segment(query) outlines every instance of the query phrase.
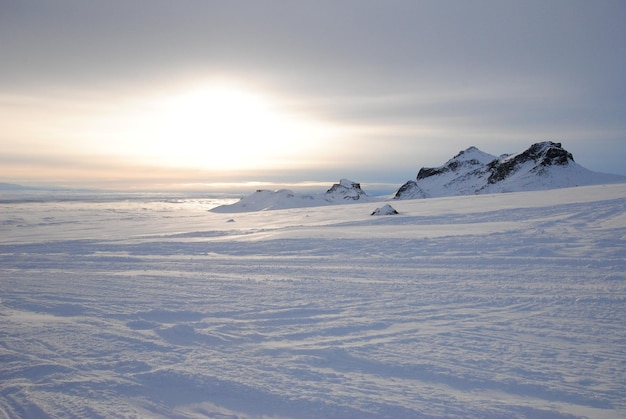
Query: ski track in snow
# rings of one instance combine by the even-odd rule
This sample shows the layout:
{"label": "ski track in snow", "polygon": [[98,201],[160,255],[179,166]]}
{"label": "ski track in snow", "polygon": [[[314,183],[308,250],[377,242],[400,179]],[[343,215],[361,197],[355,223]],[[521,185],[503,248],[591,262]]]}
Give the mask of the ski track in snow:
{"label": "ski track in snow", "polygon": [[369,217],[376,203],[237,214],[209,213],[200,201],[18,202],[0,204],[0,417],[112,417],[245,418],[249,417],[346,418],[350,417],[499,418],[626,417],[626,184],[550,191],[393,202],[400,215]]}

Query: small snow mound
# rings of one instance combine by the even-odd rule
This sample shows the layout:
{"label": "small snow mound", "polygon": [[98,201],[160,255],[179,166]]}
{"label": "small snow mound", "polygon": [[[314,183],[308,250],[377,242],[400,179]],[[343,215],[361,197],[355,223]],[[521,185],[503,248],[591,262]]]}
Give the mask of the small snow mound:
{"label": "small snow mound", "polygon": [[179,345],[188,345],[193,343],[197,336],[196,332],[193,326],[185,324],[176,324],[176,325],[163,329],[158,330],[157,333],[160,337],[171,343]]}
{"label": "small snow mound", "polygon": [[387,204],[386,205],[380,208],[376,208],[371,214],[372,216],[387,215],[395,215],[399,214],[397,210],[394,209],[391,205]]}
{"label": "small snow mound", "polygon": [[427,198],[428,196],[417,184],[417,182],[410,180],[400,187],[400,188],[396,193],[393,199],[395,200],[404,199],[410,199]]}

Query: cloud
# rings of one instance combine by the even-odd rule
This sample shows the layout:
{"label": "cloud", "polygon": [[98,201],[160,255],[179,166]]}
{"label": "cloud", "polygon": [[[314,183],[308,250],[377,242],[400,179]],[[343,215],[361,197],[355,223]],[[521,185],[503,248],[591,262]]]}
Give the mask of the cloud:
{"label": "cloud", "polygon": [[321,1],[309,3],[274,1],[242,2],[238,1],[220,2],[210,1],[174,6],[167,1],[136,2],[87,2],[60,0],[44,5],[9,3],[2,19],[3,53],[7,58],[5,73],[28,78],[50,77],[83,80],[120,78],[124,80],[190,71],[219,70],[286,78],[298,89],[363,91],[432,83],[442,79],[459,84],[491,79],[495,76],[581,80],[595,74],[616,75],[626,59],[616,54],[615,41],[625,31],[619,15],[626,7],[618,3],[559,2],[497,2],[395,1],[382,3],[377,1]]}
{"label": "cloud", "polygon": [[[386,1],[362,0],[293,2],[275,0],[186,2],[174,4],[166,0],[86,2],[78,0],[60,0],[43,4],[10,0],[0,5],[0,53],[4,63],[0,79],[0,109],[5,117],[0,144],[6,155],[53,144],[50,159],[80,157],[75,148],[85,143],[86,128],[67,121],[96,117],[104,121],[130,104],[172,89],[182,89],[201,80],[228,78],[279,99],[284,110],[342,128],[342,136],[331,143],[307,171],[275,170],[269,175],[282,179],[289,176],[326,178],[339,176],[400,178],[404,172],[441,164],[460,149],[474,145],[494,154],[518,151],[541,139],[560,141],[576,155],[592,155],[589,168],[623,173],[626,129],[626,54],[619,40],[626,39],[624,2],[548,1]],[[91,135],[95,150],[130,137],[129,133],[105,127]],[[243,170],[236,175],[262,177],[267,174]],[[106,152],[92,154],[104,160]],[[20,136],[10,135],[19,128]]]}

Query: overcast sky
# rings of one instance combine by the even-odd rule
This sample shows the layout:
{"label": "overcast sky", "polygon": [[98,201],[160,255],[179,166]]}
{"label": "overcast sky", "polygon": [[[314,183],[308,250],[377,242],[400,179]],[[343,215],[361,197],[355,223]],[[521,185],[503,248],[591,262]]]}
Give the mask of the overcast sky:
{"label": "overcast sky", "polygon": [[52,1],[0,0],[0,182],[115,187],[161,187],[195,183],[336,181],[344,177],[364,183],[401,183],[415,176],[421,166],[438,166],[469,145],[496,155],[521,151],[539,140],[561,141],[577,162],[592,170],[626,175],[626,3],[622,1],[469,1],[368,0],[262,1],[58,0]]}

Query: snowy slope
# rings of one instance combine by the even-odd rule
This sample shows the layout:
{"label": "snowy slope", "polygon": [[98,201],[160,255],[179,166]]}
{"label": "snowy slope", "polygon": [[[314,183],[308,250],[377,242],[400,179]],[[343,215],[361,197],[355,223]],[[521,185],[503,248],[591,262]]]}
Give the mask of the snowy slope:
{"label": "snowy slope", "polygon": [[619,182],[626,181],[625,177],[592,172],[575,163],[572,155],[561,147],[560,143],[543,142],[534,144],[524,152],[496,157],[471,147],[461,152],[442,166],[435,168],[421,168],[415,181],[409,181],[400,187],[394,199],[408,199],[506,192],[542,190],[578,186]]}
{"label": "snowy slope", "polygon": [[333,185],[323,194],[304,194],[285,189],[276,191],[266,190],[259,190],[235,203],[221,206],[213,209],[214,212],[230,212],[234,213],[241,212],[271,210],[294,208],[322,206],[336,204],[342,204],[354,202],[373,201],[361,188],[360,184],[346,179],[341,179],[339,183]]}
{"label": "snowy slope", "polygon": [[532,192],[396,201],[397,216],[371,217],[375,202],[228,214],[207,211],[209,202],[194,200],[0,202],[0,417],[357,418],[626,418],[626,183]]}

